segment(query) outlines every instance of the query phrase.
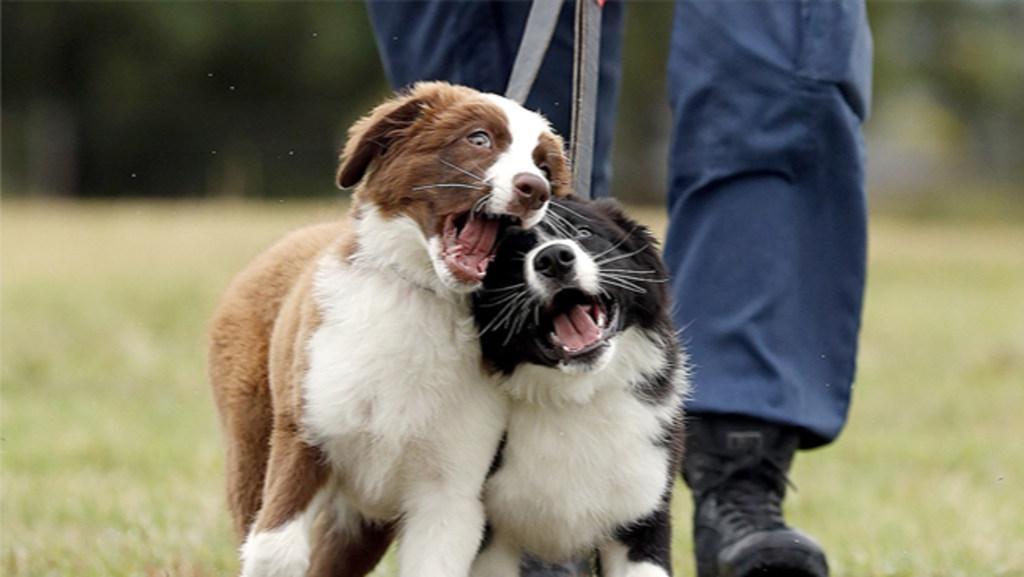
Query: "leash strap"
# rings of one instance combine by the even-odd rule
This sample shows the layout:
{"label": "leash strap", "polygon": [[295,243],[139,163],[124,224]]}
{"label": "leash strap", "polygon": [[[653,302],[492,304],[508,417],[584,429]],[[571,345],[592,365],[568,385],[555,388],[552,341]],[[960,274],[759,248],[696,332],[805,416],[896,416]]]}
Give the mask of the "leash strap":
{"label": "leash strap", "polygon": [[531,7],[506,91],[507,97],[521,104],[525,102],[534,83],[556,27],[563,0],[533,0]]}
{"label": "leash strap", "polygon": [[[575,38],[573,80],[572,141],[570,148],[570,157],[573,164],[574,193],[588,199],[591,194],[591,180],[593,161],[599,69],[601,18],[601,9],[605,0],[577,0],[575,16]],[[544,1],[535,0],[535,4]]]}
{"label": "leash strap", "polygon": [[[574,191],[578,196],[589,198],[593,161],[599,69],[601,10],[605,0],[575,0],[575,24],[571,129],[572,138],[569,153],[572,162]],[[564,0],[533,0],[506,91],[506,96],[522,105],[526,101],[553,36]]]}

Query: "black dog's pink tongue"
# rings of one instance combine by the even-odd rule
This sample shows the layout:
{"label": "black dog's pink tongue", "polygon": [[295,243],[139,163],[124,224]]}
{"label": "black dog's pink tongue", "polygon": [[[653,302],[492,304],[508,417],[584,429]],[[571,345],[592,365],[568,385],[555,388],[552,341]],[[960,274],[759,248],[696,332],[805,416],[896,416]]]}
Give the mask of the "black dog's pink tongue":
{"label": "black dog's pink tongue", "polygon": [[456,242],[458,255],[456,259],[457,264],[468,274],[478,278],[482,278],[490,261],[500,227],[498,221],[479,218],[471,216],[459,233]]}
{"label": "black dog's pink tongue", "polygon": [[561,344],[570,351],[579,351],[595,343],[601,338],[602,332],[588,313],[590,306],[576,305],[569,313],[558,315],[554,320],[554,331]]}

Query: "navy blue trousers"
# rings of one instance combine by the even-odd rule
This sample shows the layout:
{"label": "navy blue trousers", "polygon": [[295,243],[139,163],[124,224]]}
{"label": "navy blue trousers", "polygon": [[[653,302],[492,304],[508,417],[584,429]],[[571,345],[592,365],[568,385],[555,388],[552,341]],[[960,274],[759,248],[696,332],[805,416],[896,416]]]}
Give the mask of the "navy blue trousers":
{"label": "navy blue trousers", "polygon": [[[850,402],[865,276],[866,206],[864,191],[864,147],[860,130],[870,103],[871,40],[863,0],[801,1],[677,0],[668,68],[673,125],[669,167],[669,227],[663,251],[672,276],[676,320],[694,366],[694,393],[687,406],[690,414],[724,414],[752,417],[800,429],[804,448],[833,441],[843,427]],[[499,93],[504,91],[529,9],[528,2],[426,0],[417,2],[371,2],[368,7],[387,75],[395,88],[420,80],[441,79]],[[607,196],[610,177],[610,153],[620,75],[623,4],[610,1],[603,10],[597,128],[592,195]],[[572,8],[567,2],[527,106],[545,113],[559,132],[569,137],[572,69]]]}

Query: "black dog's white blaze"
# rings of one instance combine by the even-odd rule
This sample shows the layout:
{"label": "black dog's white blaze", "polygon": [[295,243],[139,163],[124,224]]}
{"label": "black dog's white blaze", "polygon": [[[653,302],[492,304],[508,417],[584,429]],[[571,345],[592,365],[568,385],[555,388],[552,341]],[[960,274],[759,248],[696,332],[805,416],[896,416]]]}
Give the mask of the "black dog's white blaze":
{"label": "black dog's white blaze", "polygon": [[521,552],[559,561],[598,550],[604,576],[655,577],[671,574],[669,498],[682,447],[682,400],[686,386],[684,362],[668,312],[667,275],[650,232],[626,216],[614,202],[552,201],[543,224],[530,230],[510,230],[500,244],[481,291],[474,295],[474,311],[486,364],[503,377],[503,386],[512,398],[508,429],[502,451],[483,493],[491,532],[473,567],[473,577],[516,576]]}

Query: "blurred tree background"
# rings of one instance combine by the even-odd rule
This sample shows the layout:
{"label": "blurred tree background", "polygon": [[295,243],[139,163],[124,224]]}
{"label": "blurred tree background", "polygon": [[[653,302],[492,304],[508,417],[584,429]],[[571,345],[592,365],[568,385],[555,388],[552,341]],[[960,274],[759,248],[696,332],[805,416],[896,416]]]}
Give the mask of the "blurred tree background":
{"label": "blurred tree background", "polygon": [[[128,197],[228,197],[279,198],[334,195],[333,169],[347,124],[389,93],[362,2],[5,2],[2,6],[2,186],[3,196]],[[1024,2],[990,0],[973,2],[869,2],[876,49],[874,115],[868,125],[871,190],[877,195],[953,192],[968,185],[974,190],[996,190],[1024,201]],[[628,6],[623,89],[615,155],[616,194],[632,202],[657,202],[664,196],[668,117],[664,75],[672,2],[636,2]]]}

